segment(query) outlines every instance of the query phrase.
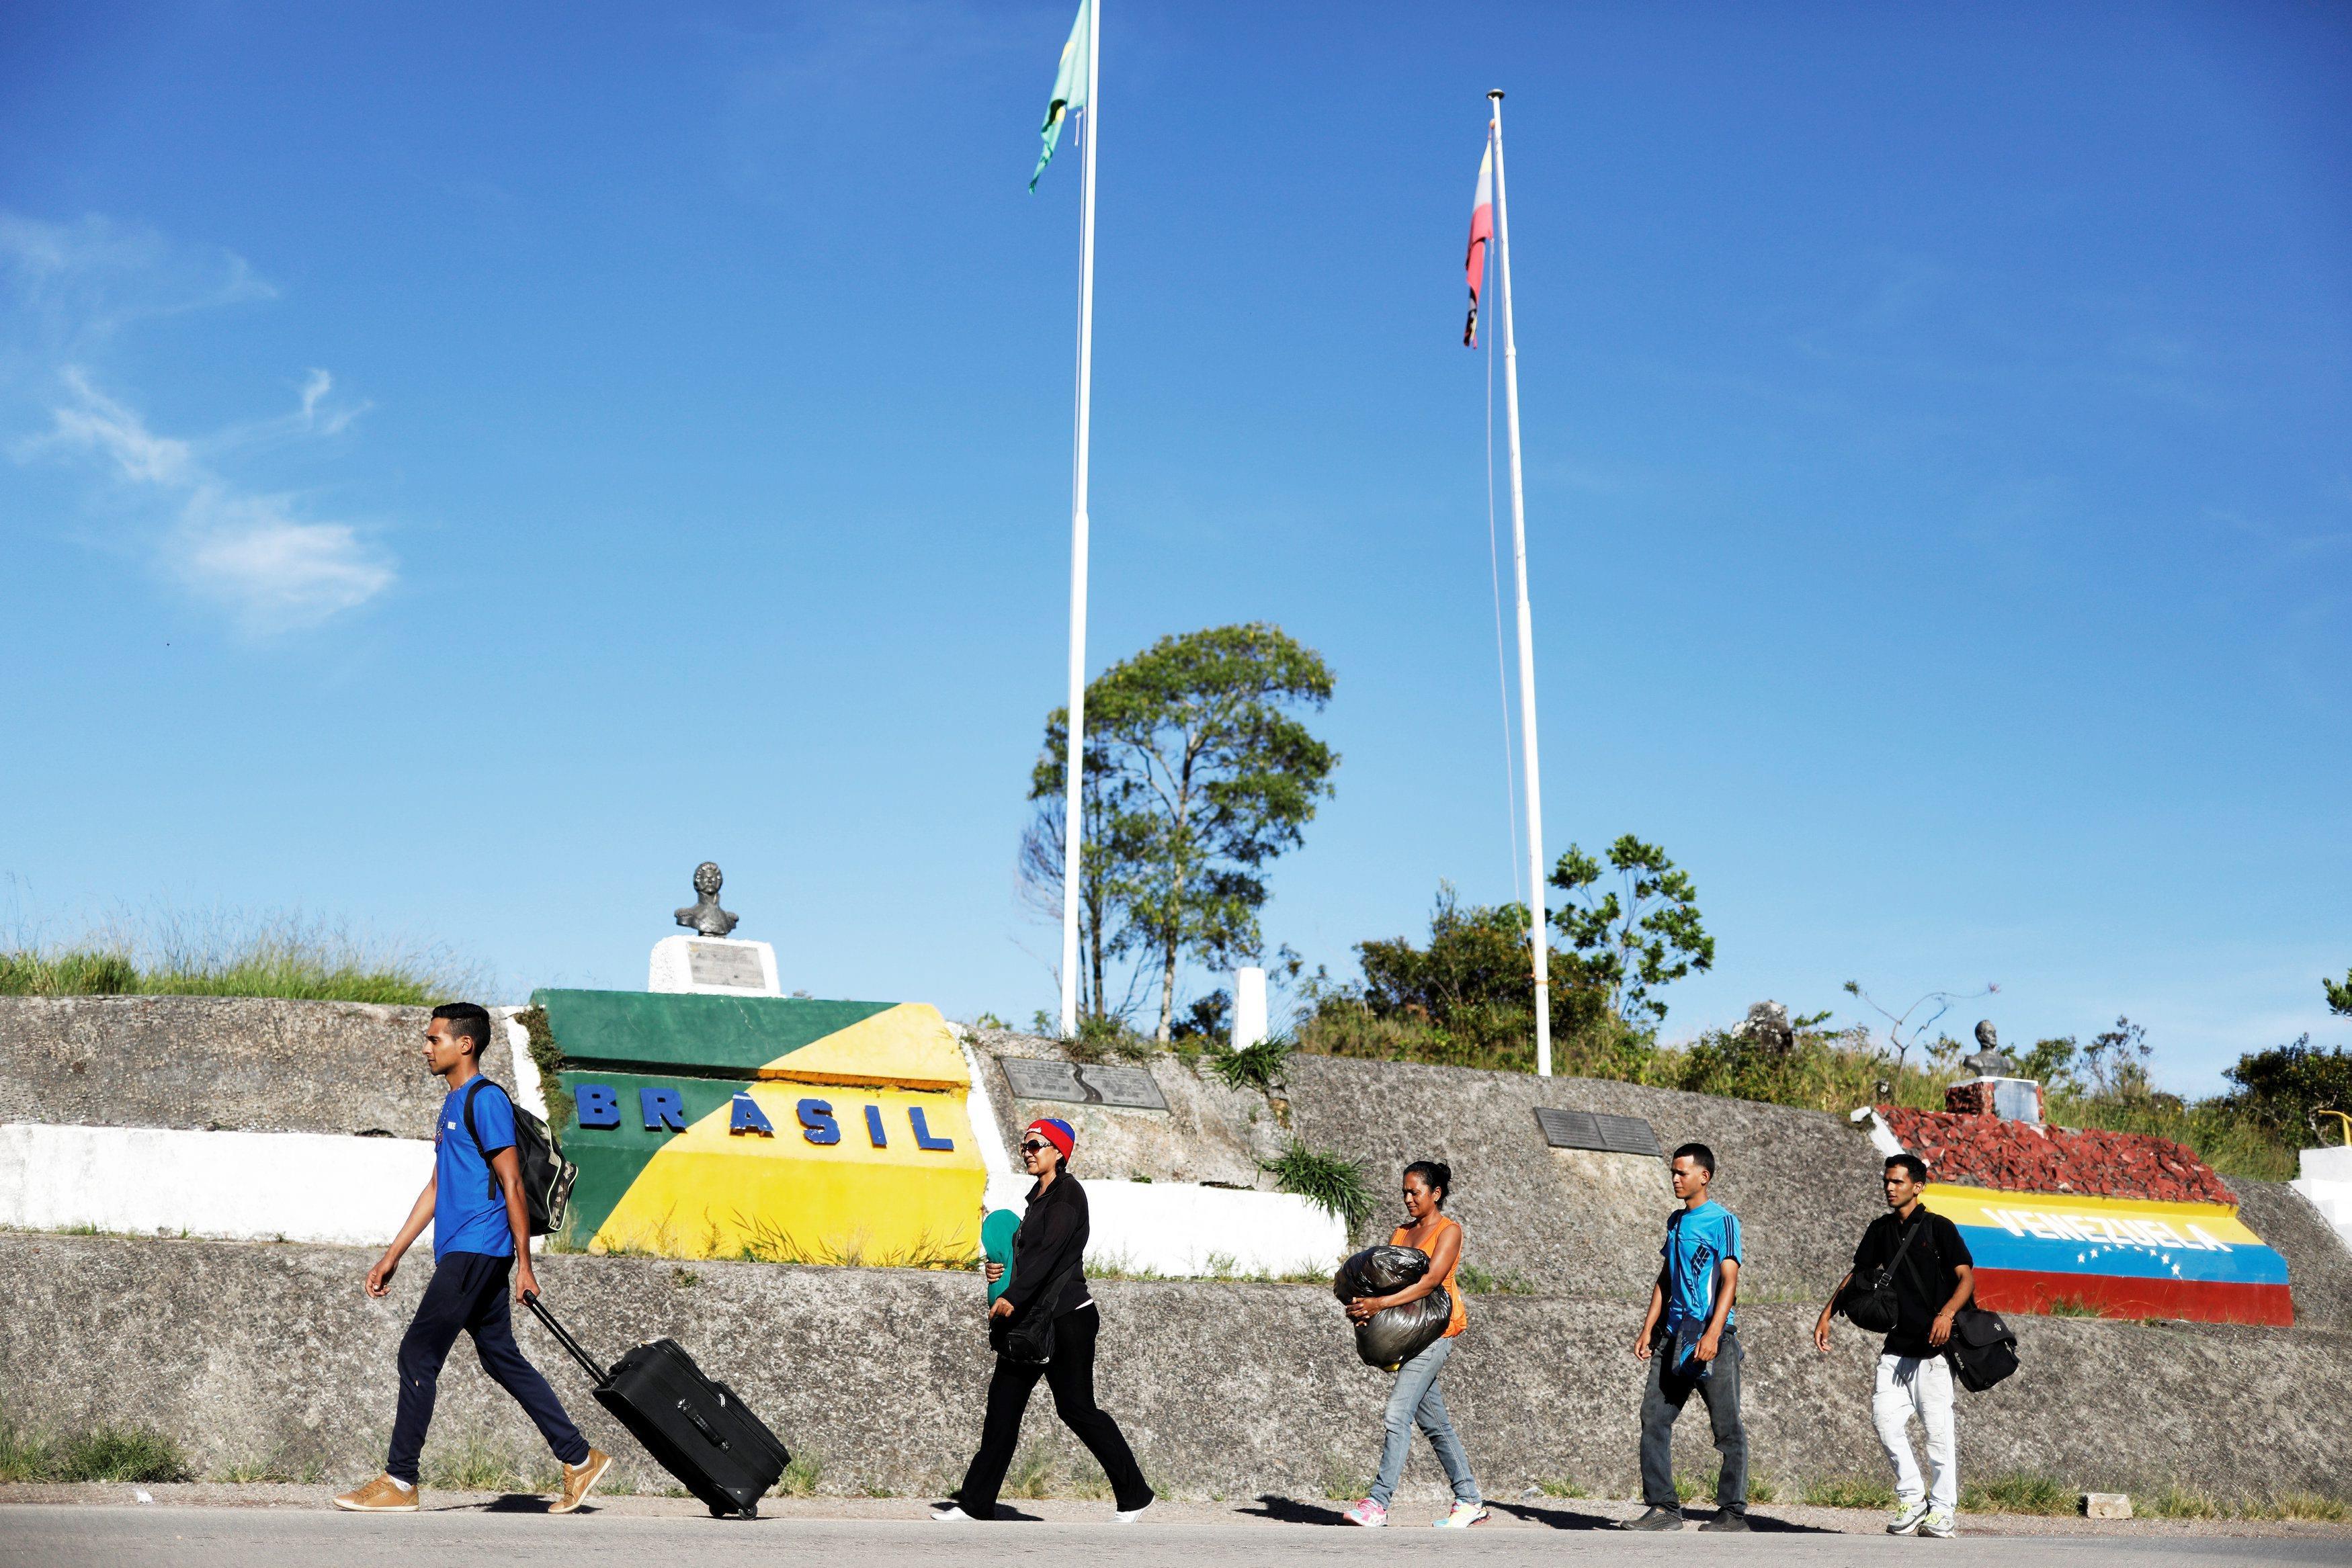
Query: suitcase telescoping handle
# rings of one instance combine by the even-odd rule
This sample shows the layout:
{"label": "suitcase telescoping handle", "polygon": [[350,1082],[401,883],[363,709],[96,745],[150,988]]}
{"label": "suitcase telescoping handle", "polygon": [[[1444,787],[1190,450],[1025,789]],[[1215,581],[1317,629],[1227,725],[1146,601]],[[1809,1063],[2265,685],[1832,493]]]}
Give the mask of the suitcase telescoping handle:
{"label": "suitcase telescoping handle", "polygon": [[525,1292],[524,1300],[527,1306],[586,1371],[600,1388],[608,1382],[608,1375],[588,1354],[573,1337],[542,1303],[536,1291]]}

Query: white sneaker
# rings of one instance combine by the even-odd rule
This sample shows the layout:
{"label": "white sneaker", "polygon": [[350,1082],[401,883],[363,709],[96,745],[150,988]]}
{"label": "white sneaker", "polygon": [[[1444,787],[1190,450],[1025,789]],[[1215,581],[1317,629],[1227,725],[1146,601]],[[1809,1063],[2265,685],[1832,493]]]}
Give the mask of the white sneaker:
{"label": "white sneaker", "polygon": [[1953,1539],[1957,1533],[1956,1515],[1950,1511],[1937,1511],[1929,1513],[1919,1528],[1919,1533],[1924,1536],[1938,1539]]}
{"label": "white sneaker", "polygon": [[1433,1521],[1434,1528],[1444,1529],[1465,1529],[1489,1518],[1489,1511],[1482,1503],[1465,1502],[1457,1500],[1445,1518]]}
{"label": "white sneaker", "polygon": [[1133,1510],[1115,1511],[1111,1521],[1116,1524],[1126,1525],[1137,1522],[1150,1504],[1148,1500],[1144,1505]]}
{"label": "white sneaker", "polygon": [[933,1522],[973,1522],[973,1519],[956,1503],[948,1503],[934,1508],[929,1516]]}
{"label": "white sneaker", "polygon": [[1926,1499],[1899,1506],[1895,1516],[1886,1527],[1886,1532],[1892,1535],[1906,1536],[1914,1535],[1929,1516],[1930,1508]]}

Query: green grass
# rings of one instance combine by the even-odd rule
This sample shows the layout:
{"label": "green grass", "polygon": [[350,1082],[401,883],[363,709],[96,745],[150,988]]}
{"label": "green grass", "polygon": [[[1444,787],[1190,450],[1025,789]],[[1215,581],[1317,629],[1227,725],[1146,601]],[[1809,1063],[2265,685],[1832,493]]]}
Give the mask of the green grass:
{"label": "green grass", "polygon": [[1779,1490],[1776,1483],[1764,1478],[1750,1477],[1748,1483],[1748,1501],[1769,1504],[1777,1500]]}
{"label": "green grass", "polygon": [[824,1463],[820,1457],[806,1451],[792,1454],[772,1495],[788,1498],[805,1498],[816,1495],[824,1470]]}
{"label": "green grass", "polygon": [[104,1424],[76,1434],[58,1437],[24,1430],[12,1423],[0,1426],[0,1481],[39,1482],[87,1482],[90,1481],[173,1482],[190,1479],[191,1470],[175,1439],[151,1428]]}
{"label": "green grass", "polygon": [[1481,1295],[1532,1295],[1538,1293],[1535,1285],[1521,1275],[1508,1271],[1498,1274],[1475,1264],[1464,1263],[1458,1267],[1456,1277],[1465,1292]]}
{"label": "green grass", "polygon": [[1574,1500],[1591,1498],[1592,1493],[1570,1478],[1537,1479],[1534,1482],[1536,1489],[1546,1498]]}
{"label": "green grass", "polygon": [[1039,1500],[1054,1495],[1051,1462],[1045,1457],[1033,1451],[1019,1458],[1010,1469],[1001,1490],[1001,1495],[1016,1499]]}
{"label": "green grass", "polygon": [[2075,1298],[2058,1298],[2052,1301],[2044,1310],[2043,1315],[2057,1317],[2098,1318],[2104,1315],[2099,1308]]}
{"label": "green grass", "polygon": [[1972,1482],[1964,1487],[1958,1506],[1963,1511],[2053,1516],[2076,1513],[2080,1490],[2040,1472],[2012,1472],[1981,1483]]}
{"label": "green grass", "polygon": [[508,1493],[527,1490],[509,1455],[490,1447],[478,1438],[469,1438],[455,1449],[444,1448],[428,1457],[424,1466],[423,1482],[427,1486],[450,1490]]}
{"label": "green grass", "polygon": [[1819,1479],[1807,1483],[1801,1494],[1801,1501],[1810,1506],[1847,1509],[1891,1511],[1895,1503],[1892,1486],[1880,1477],[1849,1476]]}
{"label": "green grass", "polygon": [[114,920],[108,927],[62,946],[24,941],[0,952],[0,995],[56,997],[122,994],[251,997],[416,1005],[436,1002],[484,989],[483,974],[442,947],[417,948],[375,940],[301,915],[183,916],[168,914]]}

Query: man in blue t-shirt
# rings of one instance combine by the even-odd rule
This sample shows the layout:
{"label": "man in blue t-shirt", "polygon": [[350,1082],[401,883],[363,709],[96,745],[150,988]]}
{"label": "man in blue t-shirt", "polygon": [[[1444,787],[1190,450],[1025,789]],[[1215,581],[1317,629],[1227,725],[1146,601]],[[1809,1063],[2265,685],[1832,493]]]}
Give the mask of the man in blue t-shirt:
{"label": "man in blue t-shirt", "polygon": [[1708,1412],[1712,1438],[1722,1460],[1717,1487],[1717,1515],[1701,1530],[1746,1531],[1747,1442],[1739,1407],[1740,1352],[1734,1320],[1734,1301],[1743,1249],[1738,1218],[1709,1197],[1716,1159],[1706,1145],[1692,1143],[1676,1148],[1671,1161],[1672,1189],[1684,1205],[1669,1216],[1661,1270],[1632,1353],[1650,1365],[1642,1407],[1641,1469],[1647,1511],[1623,1528],[1646,1531],[1680,1529],[1683,1520],[1672,1472],[1672,1427],[1692,1391],[1698,1392]]}
{"label": "man in blue t-shirt", "polygon": [[479,1073],[479,1055],[491,1037],[488,1013],[475,1003],[451,1003],[435,1009],[425,1035],[425,1062],[449,1086],[435,1127],[436,1168],[397,1236],[368,1272],[365,1288],[372,1297],[383,1298],[403,1256],[428,1224],[434,1226],[436,1267],[398,1353],[400,1389],[385,1473],[333,1501],[349,1511],[415,1511],[420,1454],[435,1405],[438,1373],[459,1332],[470,1333],[484,1369],[522,1406],[564,1467],[562,1494],[550,1512],[576,1511],[612,1460],[585,1441],[541,1374],[521,1354],[511,1331],[510,1303],[536,1291],[512,1103],[503,1089]]}

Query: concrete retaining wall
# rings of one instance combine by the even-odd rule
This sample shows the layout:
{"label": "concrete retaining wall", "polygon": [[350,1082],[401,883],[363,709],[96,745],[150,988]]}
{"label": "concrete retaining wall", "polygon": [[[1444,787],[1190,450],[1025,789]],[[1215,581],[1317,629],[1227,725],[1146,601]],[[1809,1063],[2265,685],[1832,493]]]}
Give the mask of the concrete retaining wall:
{"label": "concrete retaining wall", "polygon": [[[65,1431],[105,1421],[158,1426],[180,1437],[202,1468],[318,1463],[337,1480],[378,1467],[394,1406],[393,1354],[430,1266],[421,1258],[403,1270],[390,1300],[367,1301],[359,1283],[372,1255],[362,1249],[0,1235],[0,1401],[12,1417]],[[592,1349],[609,1357],[639,1338],[674,1334],[758,1407],[793,1448],[822,1461],[824,1490],[935,1495],[953,1484],[976,1441],[987,1365],[979,1276],[562,1256],[541,1260],[542,1288]],[[2095,1490],[2135,1490],[2170,1479],[2223,1495],[2301,1490],[2342,1496],[2340,1393],[2352,1384],[2352,1336],[2320,1333],[2035,1319],[2020,1322],[2025,1370],[1991,1394],[1963,1396],[1959,1433],[1965,1475],[2034,1469]],[[1094,1288],[1104,1320],[1099,1387],[1157,1484],[1182,1496],[1322,1498],[1361,1490],[1376,1458],[1386,1378],[1357,1362],[1335,1301],[1317,1286],[1103,1282]],[[1626,1354],[1639,1308],[1619,1301],[1480,1297],[1444,1385],[1480,1479],[1491,1495],[1511,1497],[1531,1479],[1561,1477],[1622,1494],[1633,1487],[1640,1366]],[[1866,1418],[1873,1341],[1843,1325],[1830,1357],[1811,1350],[1810,1305],[1743,1306],[1748,1411],[1757,1473],[1781,1483],[1885,1470]],[[532,1430],[461,1349],[446,1369],[427,1466],[473,1442],[512,1455],[527,1474],[548,1464]],[[588,1399],[583,1379],[534,1323],[519,1333],[596,1443],[621,1456],[623,1478],[658,1488],[667,1483]],[[1066,1483],[1082,1460],[1041,1396],[1030,1414],[1026,1445]],[[1696,1412],[1685,1420],[1677,1462],[1701,1477],[1714,1469]],[[1407,1474],[1407,1499],[1433,1501],[1441,1490],[1433,1461],[1417,1446]]]}
{"label": "concrete retaining wall", "polygon": [[[382,1246],[396,1232],[434,1170],[434,1146],[425,1140],[352,1137],[314,1134],[224,1132],[0,1124],[0,1226],[29,1229],[93,1228],[110,1231]],[[430,1227],[418,1245],[430,1247]]]}
{"label": "concrete retaining wall", "polygon": [[[196,997],[96,997],[92,998],[0,998],[0,1122],[414,1136],[429,1130],[446,1088],[425,1070],[420,1040],[431,1009],[369,1004]],[[514,1085],[514,1055],[502,1039],[484,1051],[482,1065],[498,1081]]]}

